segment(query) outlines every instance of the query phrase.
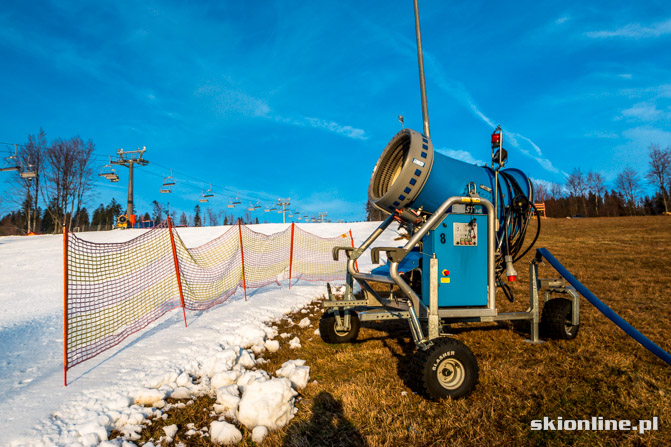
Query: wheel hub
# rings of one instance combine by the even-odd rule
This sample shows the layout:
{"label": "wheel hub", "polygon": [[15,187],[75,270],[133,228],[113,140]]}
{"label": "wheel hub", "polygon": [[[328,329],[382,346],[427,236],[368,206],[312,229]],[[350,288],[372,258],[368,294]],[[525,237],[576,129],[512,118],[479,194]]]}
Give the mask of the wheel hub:
{"label": "wheel hub", "polygon": [[465,379],[465,374],[463,364],[455,358],[449,358],[442,361],[437,368],[437,377],[438,381],[443,388],[452,390],[457,388],[462,385]]}

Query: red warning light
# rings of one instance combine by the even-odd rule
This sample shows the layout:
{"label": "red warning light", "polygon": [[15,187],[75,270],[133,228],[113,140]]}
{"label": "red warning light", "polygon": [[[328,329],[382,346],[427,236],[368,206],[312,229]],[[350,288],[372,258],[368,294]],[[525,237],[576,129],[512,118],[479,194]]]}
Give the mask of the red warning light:
{"label": "red warning light", "polygon": [[500,146],[501,140],[501,134],[499,133],[493,133],[491,136],[491,143],[493,147],[497,147]]}

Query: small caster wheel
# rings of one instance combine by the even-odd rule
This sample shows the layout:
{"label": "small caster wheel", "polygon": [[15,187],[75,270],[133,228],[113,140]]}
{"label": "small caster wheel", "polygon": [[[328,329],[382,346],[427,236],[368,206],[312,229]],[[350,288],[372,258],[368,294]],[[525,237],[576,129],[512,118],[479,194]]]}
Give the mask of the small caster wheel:
{"label": "small caster wheel", "polygon": [[[337,330],[335,314],[330,311],[323,314],[320,320],[319,325],[320,336],[324,342],[332,344],[347,343],[352,342],[357,339],[360,327],[360,321],[355,311],[350,310],[350,326],[349,330]],[[341,318],[344,318],[344,314],[341,314]]]}
{"label": "small caster wheel", "polygon": [[461,341],[451,338],[440,338],[433,341],[433,345],[424,351],[418,351],[415,363],[416,375],[415,380],[419,380],[419,390],[428,398],[436,401],[447,397],[457,399],[464,397],[471,393],[477,384],[479,371],[476,358],[470,349]]}

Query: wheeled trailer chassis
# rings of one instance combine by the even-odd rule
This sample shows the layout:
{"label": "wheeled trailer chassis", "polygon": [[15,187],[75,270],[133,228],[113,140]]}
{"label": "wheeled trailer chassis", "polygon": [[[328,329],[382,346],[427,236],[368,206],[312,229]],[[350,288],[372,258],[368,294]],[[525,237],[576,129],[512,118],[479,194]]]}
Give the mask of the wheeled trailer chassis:
{"label": "wheeled trailer chassis", "polygon": [[[445,397],[457,398],[464,397],[472,391],[478,380],[478,366],[474,355],[466,345],[443,332],[443,324],[459,322],[484,322],[525,320],[530,322],[530,342],[539,343],[541,329],[550,338],[571,339],[576,337],[579,327],[579,296],[573,287],[567,286],[563,279],[538,279],[538,268],[541,258],[537,255],[529,264],[529,306],[526,311],[499,313],[496,306],[495,257],[495,209],[488,200],[473,195],[469,197],[449,197],[410,238],[403,247],[376,247],[371,250],[371,259],[378,264],[380,252],[386,253],[389,266],[388,274],[359,273],[354,264],[394,220],[392,214],[358,247],[334,247],[333,260],[338,260],[341,250],[347,253],[347,268],[345,292],[341,299],[334,296],[328,286],[328,298],[323,304],[325,311],[320,322],[320,333],[323,340],[329,343],[349,342],[356,339],[361,321],[407,320],[417,351],[413,369],[420,393],[435,401]],[[399,273],[399,264],[422,240],[432,228],[437,227],[454,204],[481,205],[487,210],[487,265],[481,268],[487,268],[487,306],[439,307],[438,294],[438,260],[435,253],[429,258],[429,278],[422,276],[422,281],[429,281],[429,306],[425,303]],[[381,297],[370,284],[374,282],[397,286],[405,297]],[[357,299],[353,293],[355,280],[360,285],[366,299]],[[539,305],[539,293],[544,292],[544,308],[541,316]],[[569,298],[552,298],[552,294],[560,294]]]}

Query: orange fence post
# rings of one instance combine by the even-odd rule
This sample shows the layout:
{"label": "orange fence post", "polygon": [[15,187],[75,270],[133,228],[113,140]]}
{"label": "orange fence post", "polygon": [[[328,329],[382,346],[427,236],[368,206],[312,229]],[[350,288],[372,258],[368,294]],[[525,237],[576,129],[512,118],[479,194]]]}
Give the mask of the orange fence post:
{"label": "orange fence post", "polygon": [[290,252],[289,273],[289,289],[291,288],[292,270],[293,255],[294,241],[294,235],[295,223],[292,222],[291,231],[291,239]]}
{"label": "orange fence post", "polygon": [[176,276],[182,306],[183,310],[185,327],[187,327],[187,323],[185,311],[185,304],[181,280],[181,276],[179,268],[179,263],[176,251],[176,247],[174,239],[173,231],[172,222],[170,217],[167,218],[168,223],[168,227],[170,236],[171,246],[173,254]]}
{"label": "orange fence post", "polygon": [[241,220],[239,217],[238,222],[239,231],[240,243],[240,249],[242,265],[242,271],[243,287],[244,291],[245,301],[247,301],[246,288],[245,272],[244,265],[244,257],[243,246],[242,237],[241,224]]}
{"label": "orange fence post", "polygon": [[[351,241],[351,244],[352,248],[355,248],[354,241],[353,242],[353,237],[351,229],[350,228],[349,233]],[[358,265],[358,261],[355,261],[355,266],[358,273],[359,270]]]}
{"label": "orange fence post", "polygon": [[68,343],[67,334],[68,336],[68,243],[67,228],[63,225],[63,255],[64,277],[64,386],[67,386],[68,353],[67,351]]}

